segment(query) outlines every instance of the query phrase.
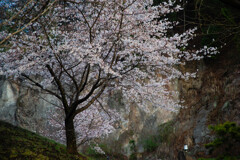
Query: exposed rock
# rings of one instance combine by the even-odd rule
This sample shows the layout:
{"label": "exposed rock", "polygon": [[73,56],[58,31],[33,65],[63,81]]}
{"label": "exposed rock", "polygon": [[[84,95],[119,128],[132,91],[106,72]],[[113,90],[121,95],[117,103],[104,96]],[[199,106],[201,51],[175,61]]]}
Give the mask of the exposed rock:
{"label": "exposed rock", "polygon": [[15,125],[17,124],[16,115],[17,106],[18,90],[18,86],[7,81],[6,80],[2,75],[0,78],[0,116],[2,120],[6,121]]}
{"label": "exposed rock", "polygon": [[210,111],[203,108],[204,109],[201,109],[196,118],[196,122],[195,127],[193,131],[193,135],[194,143],[197,144],[202,143],[206,143],[206,139],[204,139],[208,134],[209,136],[209,132],[206,125],[207,123],[207,117]]}
{"label": "exposed rock", "polygon": [[[127,100],[123,98],[120,91],[116,91],[111,94],[108,100],[109,107],[113,107],[120,111],[121,116],[123,119],[119,125],[119,128],[113,133],[101,142],[105,143],[113,152],[120,153],[130,156],[131,153],[129,145],[130,140],[134,140],[136,144],[136,152],[140,153],[144,152],[143,144],[141,143],[142,139],[146,139],[148,137],[152,135],[156,135],[159,130],[159,125],[167,121],[168,121],[174,117],[174,113],[170,111],[157,107],[153,106],[150,104],[144,108],[140,107],[135,103],[131,103]],[[147,109],[150,112],[146,112]]]}
{"label": "exposed rock", "polygon": [[7,81],[4,77],[0,77],[0,119],[13,124],[32,131],[38,133],[43,130],[47,127],[49,126],[47,116],[48,118],[49,110],[54,106],[47,102],[47,101],[55,103],[57,103],[57,102],[52,96],[48,95],[41,94],[37,91],[33,90],[31,90],[23,86],[17,84],[13,82]]}
{"label": "exposed rock", "polygon": [[175,123],[176,131],[175,145],[173,147],[175,151],[175,158],[177,155],[178,151],[182,150],[184,144],[188,144],[189,148],[189,153],[197,158],[202,157],[206,157],[208,153],[203,144],[210,142],[214,138],[208,128],[208,125],[222,123],[226,121],[235,121],[239,126],[240,122],[240,71],[240,60],[239,51],[233,48],[233,49],[221,54],[217,55],[217,57],[213,59],[209,58],[197,63],[192,63],[187,67],[183,69],[189,71],[195,68],[200,68],[197,78],[186,81],[178,81],[181,99],[185,100],[185,104],[186,108],[181,109],[177,118],[177,122]]}

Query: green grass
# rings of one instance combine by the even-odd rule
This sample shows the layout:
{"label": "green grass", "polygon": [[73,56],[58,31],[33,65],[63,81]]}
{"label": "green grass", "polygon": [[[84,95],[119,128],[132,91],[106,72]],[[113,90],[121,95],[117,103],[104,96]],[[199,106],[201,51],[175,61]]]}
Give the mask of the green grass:
{"label": "green grass", "polygon": [[66,150],[66,146],[65,146],[54,141],[38,135],[34,133],[18,127],[16,127],[8,123],[0,121],[0,159],[3,160],[9,160],[13,159],[22,160],[50,160],[54,159],[63,160],[88,160],[88,158],[80,154],[79,156],[75,156],[68,154]]}

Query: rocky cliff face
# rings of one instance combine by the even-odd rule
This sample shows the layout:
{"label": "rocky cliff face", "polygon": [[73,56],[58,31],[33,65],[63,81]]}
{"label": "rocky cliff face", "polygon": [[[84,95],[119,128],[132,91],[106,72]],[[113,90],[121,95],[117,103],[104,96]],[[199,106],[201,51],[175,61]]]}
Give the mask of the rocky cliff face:
{"label": "rocky cliff face", "polygon": [[17,108],[17,104],[16,106],[18,95],[19,90],[17,86],[8,82],[4,77],[1,77],[0,84],[0,98],[1,96],[0,103],[0,107],[1,105],[0,111],[0,115],[1,119],[9,122],[15,125],[17,124],[16,119],[16,113],[15,115]]}
{"label": "rocky cliff face", "polygon": [[[195,160],[201,157],[208,157],[209,153],[204,144],[208,143],[214,139],[214,136],[208,128],[209,125],[214,125],[226,122],[227,121],[232,121],[240,125],[240,51],[234,47],[229,47],[216,56],[199,61],[191,62],[182,68],[183,71],[194,72],[198,69],[197,77],[187,80],[178,80],[177,84],[179,93],[179,99],[184,101],[185,108],[180,109],[178,114],[173,121],[173,130],[170,137],[170,141],[166,143],[164,142],[158,145],[160,146],[154,152],[143,156],[142,160],[148,159],[153,160],[160,158],[166,160],[178,159],[178,155],[183,149],[184,145],[188,145],[189,150],[186,156],[187,160]],[[238,152],[240,155],[240,150],[232,152]]]}
{"label": "rocky cliff face", "polygon": [[5,77],[0,77],[0,119],[13,124],[29,130],[33,131],[37,133],[46,127],[48,127],[47,119],[49,111],[49,110],[54,106],[47,102],[57,103],[57,101],[52,97],[48,95],[45,95],[41,94],[37,91],[29,89],[25,87],[14,82],[9,81],[4,78]]}
{"label": "rocky cliff face", "polygon": [[192,63],[184,69],[189,70],[198,68],[199,70],[197,78],[186,81],[179,81],[179,88],[181,99],[185,100],[184,104],[187,108],[181,109],[177,117],[175,127],[176,127],[175,138],[175,143],[172,147],[174,148],[175,156],[177,155],[178,151],[182,150],[185,143],[189,146],[189,154],[198,157],[205,157],[208,155],[208,151],[204,148],[204,144],[214,139],[208,128],[208,125],[222,123],[226,121],[233,121],[240,125],[240,51],[236,49],[232,49],[228,48],[228,51],[224,51],[215,57],[209,58],[197,63]]}
{"label": "rocky cliff face", "polygon": [[[140,107],[135,103],[130,103],[122,97],[121,92],[117,91],[108,99],[108,106],[117,109],[121,113],[121,117],[123,117],[123,121],[119,125],[115,132],[113,133],[103,141],[111,150],[112,152],[117,153],[121,153],[129,156],[131,153],[129,142],[133,140],[136,144],[136,151],[140,153],[144,152],[144,148],[143,145],[142,140],[148,137],[158,134],[159,129],[159,125],[166,122],[170,120],[174,117],[176,113],[150,104],[144,107]],[[148,110],[148,112],[145,111]]]}

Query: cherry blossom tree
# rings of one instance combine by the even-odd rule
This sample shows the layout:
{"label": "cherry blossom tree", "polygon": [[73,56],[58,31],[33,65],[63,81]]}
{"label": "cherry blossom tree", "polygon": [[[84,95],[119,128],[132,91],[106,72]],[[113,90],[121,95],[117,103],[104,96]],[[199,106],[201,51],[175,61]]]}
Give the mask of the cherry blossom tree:
{"label": "cherry blossom tree", "polygon": [[[96,138],[105,136],[115,130],[115,129],[113,124],[117,121],[119,121],[119,115],[115,112],[112,110],[103,107],[101,103],[97,100],[97,103],[95,103],[88,109],[76,115],[74,119],[74,122],[76,138],[77,145],[78,147],[83,144],[90,142]],[[48,113],[49,117],[48,122],[50,126],[46,128],[39,130],[39,133],[45,136],[64,144],[66,143],[65,128],[63,121],[64,123],[64,110],[58,106],[56,108],[52,108]],[[52,133],[51,135],[53,129],[55,131],[54,136]]]}
{"label": "cherry blossom tree", "polygon": [[[5,48],[0,56],[0,72],[8,77],[13,79],[24,78],[29,86],[37,87],[46,93],[54,96],[61,102],[64,118],[64,128],[66,136],[67,150],[71,153],[77,154],[77,146],[76,129],[73,121],[77,119],[83,124],[88,119],[98,120],[92,116],[97,103],[98,99],[106,97],[108,92],[112,89],[120,89],[124,95],[133,101],[138,103],[144,106],[144,100],[148,100],[155,105],[173,109],[181,106],[170,98],[173,93],[164,87],[171,80],[178,77],[188,77],[193,75],[189,73],[181,73],[176,67],[176,65],[184,64],[185,61],[202,59],[203,54],[216,54],[215,48],[204,48],[200,50],[187,50],[188,41],[193,38],[195,29],[190,29],[183,33],[171,34],[167,31],[172,29],[178,22],[170,22],[165,15],[172,12],[176,12],[182,8],[178,5],[174,5],[174,1],[170,1],[162,3],[157,6],[152,6],[152,0],[53,0],[38,6],[34,1],[29,3],[23,10],[19,10],[19,14],[25,15],[26,10],[31,7],[35,9],[34,14],[29,17],[26,23],[19,23],[19,28],[14,32],[2,31],[0,37],[0,44]],[[16,23],[13,18],[3,23],[9,24]],[[110,124],[101,131],[109,133],[107,130],[111,130]],[[83,119],[77,116],[81,114],[87,116]],[[87,129],[80,129],[81,135]],[[96,134],[97,130],[91,134]]]}

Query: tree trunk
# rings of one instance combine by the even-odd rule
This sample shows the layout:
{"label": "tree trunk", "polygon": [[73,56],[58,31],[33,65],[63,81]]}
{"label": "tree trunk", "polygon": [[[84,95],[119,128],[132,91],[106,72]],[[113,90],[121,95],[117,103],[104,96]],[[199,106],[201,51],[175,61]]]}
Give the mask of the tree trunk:
{"label": "tree trunk", "polygon": [[65,127],[66,135],[67,149],[68,153],[73,154],[78,154],[76,142],[75,128],[74,127],[73,118],[69,118],[65,120]]}

